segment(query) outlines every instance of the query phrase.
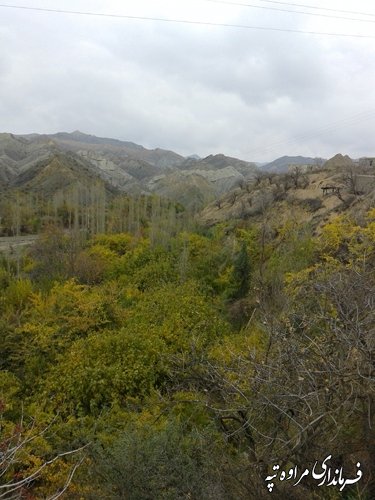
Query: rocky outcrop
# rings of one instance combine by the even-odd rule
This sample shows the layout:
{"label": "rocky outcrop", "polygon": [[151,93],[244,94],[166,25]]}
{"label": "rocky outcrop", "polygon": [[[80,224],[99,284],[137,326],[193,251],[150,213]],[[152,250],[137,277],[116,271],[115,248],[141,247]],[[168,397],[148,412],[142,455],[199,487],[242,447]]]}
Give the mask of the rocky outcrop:
{"label": "rocky outcrop", "polygon": [[48,192],[63,188],[83,176],[96,178],[115,188],[131,194],[146,193],[154,193],[168,197],[194,209],[202,208],[206,204],[244,182],[245,178],[251,178],[256,170],[255,164],[222,155],[211,155],[204,159],[194,158],[186,159],[174,152],[161,149],[150,150],[133,143],[111,139],[101,138],[76,131],[72,133],[61,133],[50,135],[33,134],[26,136],[14,136],[10,134],[0,134],[0,189],[7,186],[39,191],[42,187]]}
{"label": "rocky outcrop", "polygon": [[336,170],[350,168],[355,166],[353,160],[347,155],[343,156],[342,154],[336,154],[336,155],[324,163],[324,168],[328,170]]}
{"label": "rocky outcrop", "polygon": [[[214,202],[205,207],[199,218],[204,225],[210,226],[220,222],[235,219],[243,219],[264,217],[270,209],[272,217],[281,218],[289,217],[286,213],[286,207],[291,208],[301,219],[318,224],[332,215],[355,205],[355,210],[359,212],[359,205],[368,203],[375,195],[375,175],[363,174],[349,157],[337,154],[322,167],[318,169],[300,173],[298,179],[294,173],[276,174],[258,176],[255,180],[246,183],[220,197]],[[327,185],[330,189],[326,192]]]}

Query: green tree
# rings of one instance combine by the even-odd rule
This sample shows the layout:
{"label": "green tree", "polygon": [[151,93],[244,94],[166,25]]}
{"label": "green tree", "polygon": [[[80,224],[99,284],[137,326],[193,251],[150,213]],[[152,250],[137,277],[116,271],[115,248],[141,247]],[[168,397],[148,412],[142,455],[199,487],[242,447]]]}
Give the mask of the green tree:
{"label": "green tree", "polygon": [[232,278],[232,284],[229,290],[228,294],[228,298],[233,299],[240,299],[246,297],[249,291],[250,285],[250,274],[251,270],[250,261],[247,249],[246,241],[242,241],[240,249],[236,255],[234,260]]}
{"label": "green tree", "polygon": [[104,449],[98,445],[93,454],[94,470],[100,478],[99,488],[103,497],[112,499],[123,498],[130,500],[174,500],[178,498],[223,500],[235,499],[233,490],[229,491],[225,484],[225,479],[220,470],[223,460],[217,433],[211,427],[201,431],[197,429],[187,429],[184,423],[180,424],[175,420],[162,420],[156,424],[151,422],[130,424],[111,447]]}

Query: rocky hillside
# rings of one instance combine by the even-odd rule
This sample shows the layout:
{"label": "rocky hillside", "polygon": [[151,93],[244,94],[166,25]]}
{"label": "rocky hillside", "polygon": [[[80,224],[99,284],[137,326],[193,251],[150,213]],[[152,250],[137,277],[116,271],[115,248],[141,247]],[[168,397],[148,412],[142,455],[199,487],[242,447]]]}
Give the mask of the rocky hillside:
{"label": "rocky hillside", "polygon": [[113,157],[124,158],[132,158],[149,164],[161,168],[179,165],[184,161],[184,157],[171,151],[160,149],[149,150],[140,145],[127,141],[122,141],[115,139],[98,137],[80,132],[79,130],[71,133],[64,132],[55,134],[41,136],[36,134],[23,137],[35,140],[42,140],[47,139],[52,141],[65,150],[81,153],[86,151],[95,152],[100,155],[104,153],[112,153]]}
{"label": "rocky hillside", "polygon": [[332,216],[343,211],[351,211],[359,213],[375,203],[375,166],[362,166],[346,156],[338,154],[325,163],[323,167],[313,167],[307,170],[297,166],[286,174],[264,173],[256,176],[254,180],[246,182],[227,193],[206,207],[200,214],[200,220],[205,226],[210,226],[220,222],[236,219],[251,219],[257,221],[265,217],[281,219],[296,218],[301,221],[310,221],[317,227]]}
{"label": "rocky hillside", "polygon": [[92,136],[77,131],[72,133],[59,133],[51,135],[41,135],[35,134],[20,136],[9,134],[0,134],[0,189],[16,187],[33,191],[43,190],[47,195],[64,188],[76,181],[84,183],[96,179],[100,179],[113,188],[132,194],[147,194],[154,193],[165,196],[184,204],[191,208],[200,208],[217,197],[220,196],[254,176],[257,169],[254,164],[222,155],[211,155],[206,158],[193,157],[185,158],[171,151],[160,149],[150,150],[134,143]]}
{"label": "rocky hillside", "polygon": [[42,142],[32,142],[19,136],[4,133],[0,135],[0,182],[5,186],[12,183],[16,178],[34,167],[37,163],[57,153],[58,149],[52,142],[47,140]]}

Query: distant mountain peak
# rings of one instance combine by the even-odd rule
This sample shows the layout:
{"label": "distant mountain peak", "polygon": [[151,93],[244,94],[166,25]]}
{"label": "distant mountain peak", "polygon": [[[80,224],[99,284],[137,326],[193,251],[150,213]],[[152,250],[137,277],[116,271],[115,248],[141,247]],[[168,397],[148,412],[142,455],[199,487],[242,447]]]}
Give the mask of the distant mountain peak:
{"label": "distant mountain peak", "polygon": [[[91,134],[86,134],[77,129],[78,130],[73,131],[70,135],[79,136],[87,136]],[[93,137],[95,137],[94,135]]]}
{"label": "distant mountain peak", "polygon": [[300,156],[283,156],[271,162],[266,164],[262,165],[261,170],[269,172],[280,173],[287,172],[290,165],[322,165],[326,161],[320,158],[316,158]]}

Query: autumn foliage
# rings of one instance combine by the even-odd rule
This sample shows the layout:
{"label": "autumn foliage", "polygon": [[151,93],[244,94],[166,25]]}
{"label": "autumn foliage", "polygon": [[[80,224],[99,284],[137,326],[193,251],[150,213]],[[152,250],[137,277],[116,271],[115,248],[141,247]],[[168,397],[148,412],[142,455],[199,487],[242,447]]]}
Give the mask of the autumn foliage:
{"label": "autumn foliage", "polygon": [[[295,488],[280,483],[274,498],[348,498],[368,499],[375,498],[375,387],[374,383],[375,313],[375,210],[371,210],[360,222],[343,215],[331,220],[316,237],[309,225],[293,223],[221,225],[209,231],[185,229],[164,221],[157,200],[152,206],[142,205],[145,217],[154,209],[154,226],[141,223],[141,216],[131,221],[132,230],[110,234],[83,234],[74,227],[49,227],[16,267],[11,256],[1,259],[0,277],[0,498],[64,498],[189,499],[260,499],[269,495],[264,480],[272,464],[310,466],[330,453],[348,472],[359,459],[364,469],[364,479],[344,495],[329,487],[318,488],[308,481]],[[120,217],[124,208],[118,200],[112,210]],[[9,486],[21,481],[14,497]],[[113,215],[112,224],[122,225]]]}

